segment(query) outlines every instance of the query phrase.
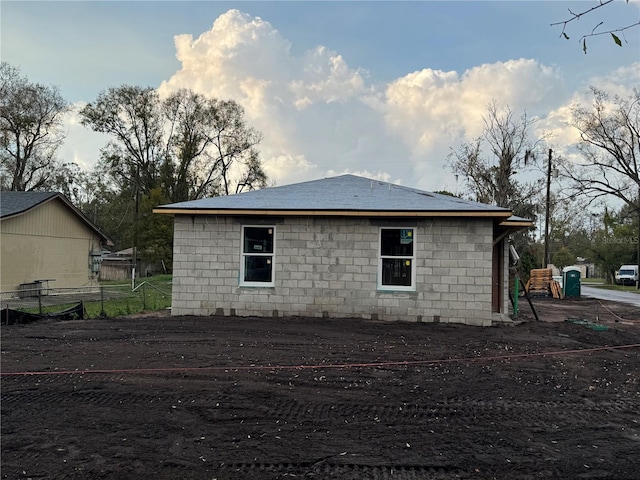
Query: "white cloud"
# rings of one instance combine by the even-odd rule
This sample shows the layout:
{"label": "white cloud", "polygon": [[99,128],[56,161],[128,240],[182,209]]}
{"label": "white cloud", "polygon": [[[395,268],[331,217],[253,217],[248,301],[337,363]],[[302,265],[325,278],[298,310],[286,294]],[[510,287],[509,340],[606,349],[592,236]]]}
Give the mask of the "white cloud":
{"label": "white cloud", "polygon": [[399,150],[385,131],[383,119],[369,106],[376,91],[366,83],[366,72],[351,68],[341,55],[320,45],[298,57],[291,55],[291,43],[266,21],[231,9],[216,19],[211,29],[195,39],[189,34],[175,37],[177,56],[183,67],[160,86],[161,96],[184,87],[219,98],[236,100],[244,107],[250,124],[264,134],[260,148],[265,168],[272,180],[279,184],[325,176],[329,170],[336,168],[359,168],[364,165],[375,174],[386,171],[391,153],[405,157],[407,153]]}
{"label": "white cloud", "polygon": [[575,92],[563,102],[549,108],[548,113],[537,126],[536,131],[539,135],[546,133],[550,135],[548,142],[558,149],[558,153],[577,162],[582,160],[572,148],[580,139],[579,133],[572,125],[572,109],[577,106],[587,107],[593,103],[593,97],[589,87],[594,87],[623,98],[631,96],[633,88],[640,85],[640,61],[633,64],[616,70],[605,76],[591,78],[584,89]]}
{"label": "white cloud", "polygon": [[399,185],[403,182],[399,179],[394,179],[389,173],[371,172],[368,170],[357,170],[353,171],[348,169],[346,169],[339,171],[329,170],[327,173],[328,177],[349,174],[356,175],[372,179],[379,180],[384,182],[393,183]]}
{"label": "white cloud", "polygon": [[[562,80],[558,72],[533,60],[521,59],[478,66],[468,70],[462,74],[425,69],[407,75],[391,83],[386,90],[385,118],[389,126],[410,150],[413,163],[413,173],[421,185],[428,185],[429,189],[446,189],[455,191],[458,187],[451,180],[446,162],[450,149],[475,138],[481,134],[488,105],[495,100],[500,108],[507,106],[518,116],[526,111],[529,117],[542,115],[563,96]],[[434,187],[434,178],[448,178],[450,183]]]}
{"label": "white cloud", "polygon": [[289,85],[289,89],[295,96],[294,102],[299,109],[305,108],[311,104],[318,102],[324,102],[328,103],[347,100],[363,92],[365,88],[364,80],[360,72],[350,69],[342,57],[330,51],[324,47],[320,46],[305,55],[302,64],[301,78],[292,80]]}
{"label": "white cloud", "polygon": [[386,116],[388,124],[409,142],[413,142],[413,151],[417,153],[428,149],[441,138],[462,137],[468,140],[478,136],[483,129],[483,117],[486,113],[488,105],[495,100],[501,106],[509,106],[514,112],[529,111],[539,112],[554,101],[562,87],[558,73],[534,61],[522,59],[474,67],[460,76],[455,72],[444,72],[427,69],[407,75],[390,84],[386,92],[387,100]]}
{"label": "white cloud", "polygon": [[309,163],[303,156],[293,157],[285,155],[281,155],[276,157],[272,157],[269,162],[265,164],[264,168],[267,175],[269,184],[277,185],[281,184],[279,175],[283,172],[289,172],[286,183],[295,183],[311,179],[312,175],[316,173],[316,166]]}
{"label": "white cloud", "polygon": [[[451,148],[480,134],[487,105],[495,99],[500,106],[509,106],[517,116],[526,111],[529,117],[541,116],[540,127],[555,133],[560,142],[570,142],[572,133],[566,127],[570,103],[576,100],[565,88],[561,71],[530,59],[518,59],[476,66],[461,73],[426,68],[406,75],[387,84],[377,83],[367,71],[351,66],[341,54],[320,45],[300,55],[292,54],[292,45],[268,21],[232,9],[216,19],[210,29],[197,37],[187,34],[175,36],[176,56],[182,67],[158,87],[161,96],[184,87],[222,99],[233,99],[245,108],[248,123],[264,135],[259,147],[270,182],[280,185],[348,172],[429,190],[456,190],[456,182],[445,163]],[[637,64],[593,82],[616,89],[620,83],[637,83],[640,69]],[[82,142],[73,142],[73,155],[83,164],[91,162]]]}
{"label": "white cloud", "polygon": [[345,58],[323,46],[318,46],[299,56],[292,55],[290,42],[266,21],[235,10],[231,10],[216,19],[211,29],[194,39],[190,34],[175,37],[177,56],[183,67],[159,87],[162,94],[184,87],[220,98],[232,98],[244,106],[250,123],[264,134],[261,150],[267,173],[279,184],[327,175],[331,172],[366,171],[378,178],[392,178],[427,189],[455,189],[455,183],[445,164],[449,148],[478,135],[482,127],[482,115],[493,98],[511,106],[513,110],[552,103],[562,85],[558,72],[535,61],[523,59],[475,67],[461,74],[427,69],[409,74],[387,85],[372,83],[367,72],[349,66]]}
{"label": "white cloud", "polygon": [[640,87],[640,61],[630,65],[619,68],[605,76],[600,76],[590,79],[589,85],[606,91],[612,94],[616,94],[621,96],[625,96],[629,95],[633,86]]}

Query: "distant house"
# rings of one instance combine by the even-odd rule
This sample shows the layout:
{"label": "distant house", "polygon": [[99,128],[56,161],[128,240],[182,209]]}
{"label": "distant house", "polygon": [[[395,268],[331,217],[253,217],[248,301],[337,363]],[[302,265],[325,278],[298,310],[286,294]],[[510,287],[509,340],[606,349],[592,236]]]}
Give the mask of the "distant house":
{"label": "distant house", "polygon": [[[100,276],[100,281],[107,281],[131,279],[133,263],[133,248],[128,248],[122,250],[104,255],[101,263]],[[150,262],[141,259],[139,254],[137,257],[135,273],[137,277],[147,277],[155,274],[167,272],[166,267],[163,261]]]}
{"label": "distant house", "polygon": [[1,292],[19,291],[22,285],[40,284],[51,287],[59,288],[83,286],[97,281],[101,257],[103,248],[112,243],[106,235],[62,194],[53,192],[24,192],[2,191],[0,197],[0,271]]}
{"label": "distant house", "polygon": [[[131,279],[133,268],[133,248],[129,248],[123,250],[111,253],[107,253],[103,256],[100,269],[99,278],[102,281],[114,281]],[[136,277],[140,276],[139,259],[136,263]]]}
{"label": "distant house", "polygon": [[510,210],[351,175],[336,177],[233,195],[160,206],[153,212],[175,215],[172,315],[203,315],[357,317],[370,319],[460,323],[482,325],[508,320],[508,234],[532,224],[529,220],[512,217]]}

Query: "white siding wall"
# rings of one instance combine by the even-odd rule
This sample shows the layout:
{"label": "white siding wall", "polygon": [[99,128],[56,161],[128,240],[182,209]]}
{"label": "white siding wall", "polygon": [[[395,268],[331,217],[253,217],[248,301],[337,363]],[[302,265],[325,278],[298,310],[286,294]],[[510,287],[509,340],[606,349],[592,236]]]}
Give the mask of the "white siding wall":
{"label": "white siding wall", "polygon": [[[172,311],[173,315],[307,316],[355,317],[391,320],[454,322],[489,326],[491,322],[492,219],[443,219],[409,220],[389,226],[416,227],[416,292],[377,292],[379,233],[382,220],[370,220],[366,218],[329,218],[285,217],[273,223],[266,217],[262,223],[276,227],[275,287],[267,288],[238,287],[242,219],[229,217],[195,216],[175,216]],[[245,221],[247,225],[256,224],[254,219]]]}

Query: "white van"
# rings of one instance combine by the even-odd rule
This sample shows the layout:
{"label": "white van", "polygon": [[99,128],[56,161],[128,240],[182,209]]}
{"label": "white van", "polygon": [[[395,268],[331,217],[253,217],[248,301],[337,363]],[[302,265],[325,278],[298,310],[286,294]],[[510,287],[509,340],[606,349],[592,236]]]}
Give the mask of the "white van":
{"label": "white van", "polygon": [[638,265],[622,265],[615,275],[616,284],[622,284],[620,285],[630,284],[634,285],[638,280]]}

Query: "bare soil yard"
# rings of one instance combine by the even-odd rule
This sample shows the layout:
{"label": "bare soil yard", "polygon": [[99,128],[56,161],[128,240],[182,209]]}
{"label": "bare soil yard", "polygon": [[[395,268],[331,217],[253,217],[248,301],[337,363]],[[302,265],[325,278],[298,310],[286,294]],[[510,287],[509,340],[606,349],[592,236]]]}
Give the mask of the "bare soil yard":
{"label": "bare soil yard", "polygon": [[[541,321],[537,323],[523,305],[520,325],[486,328],[424,323],[386,323],[352,319],[172,317],[163,314],[102,320],[50,321],[2,327],[1,428],[2,479],[282,479],[286,478],[345,479],[640,479],[640,308],[591,300],[559,301],[539,298],[535,302]],[[606,332],[567,322],[566,318],[596,319],[608,328]]]}

